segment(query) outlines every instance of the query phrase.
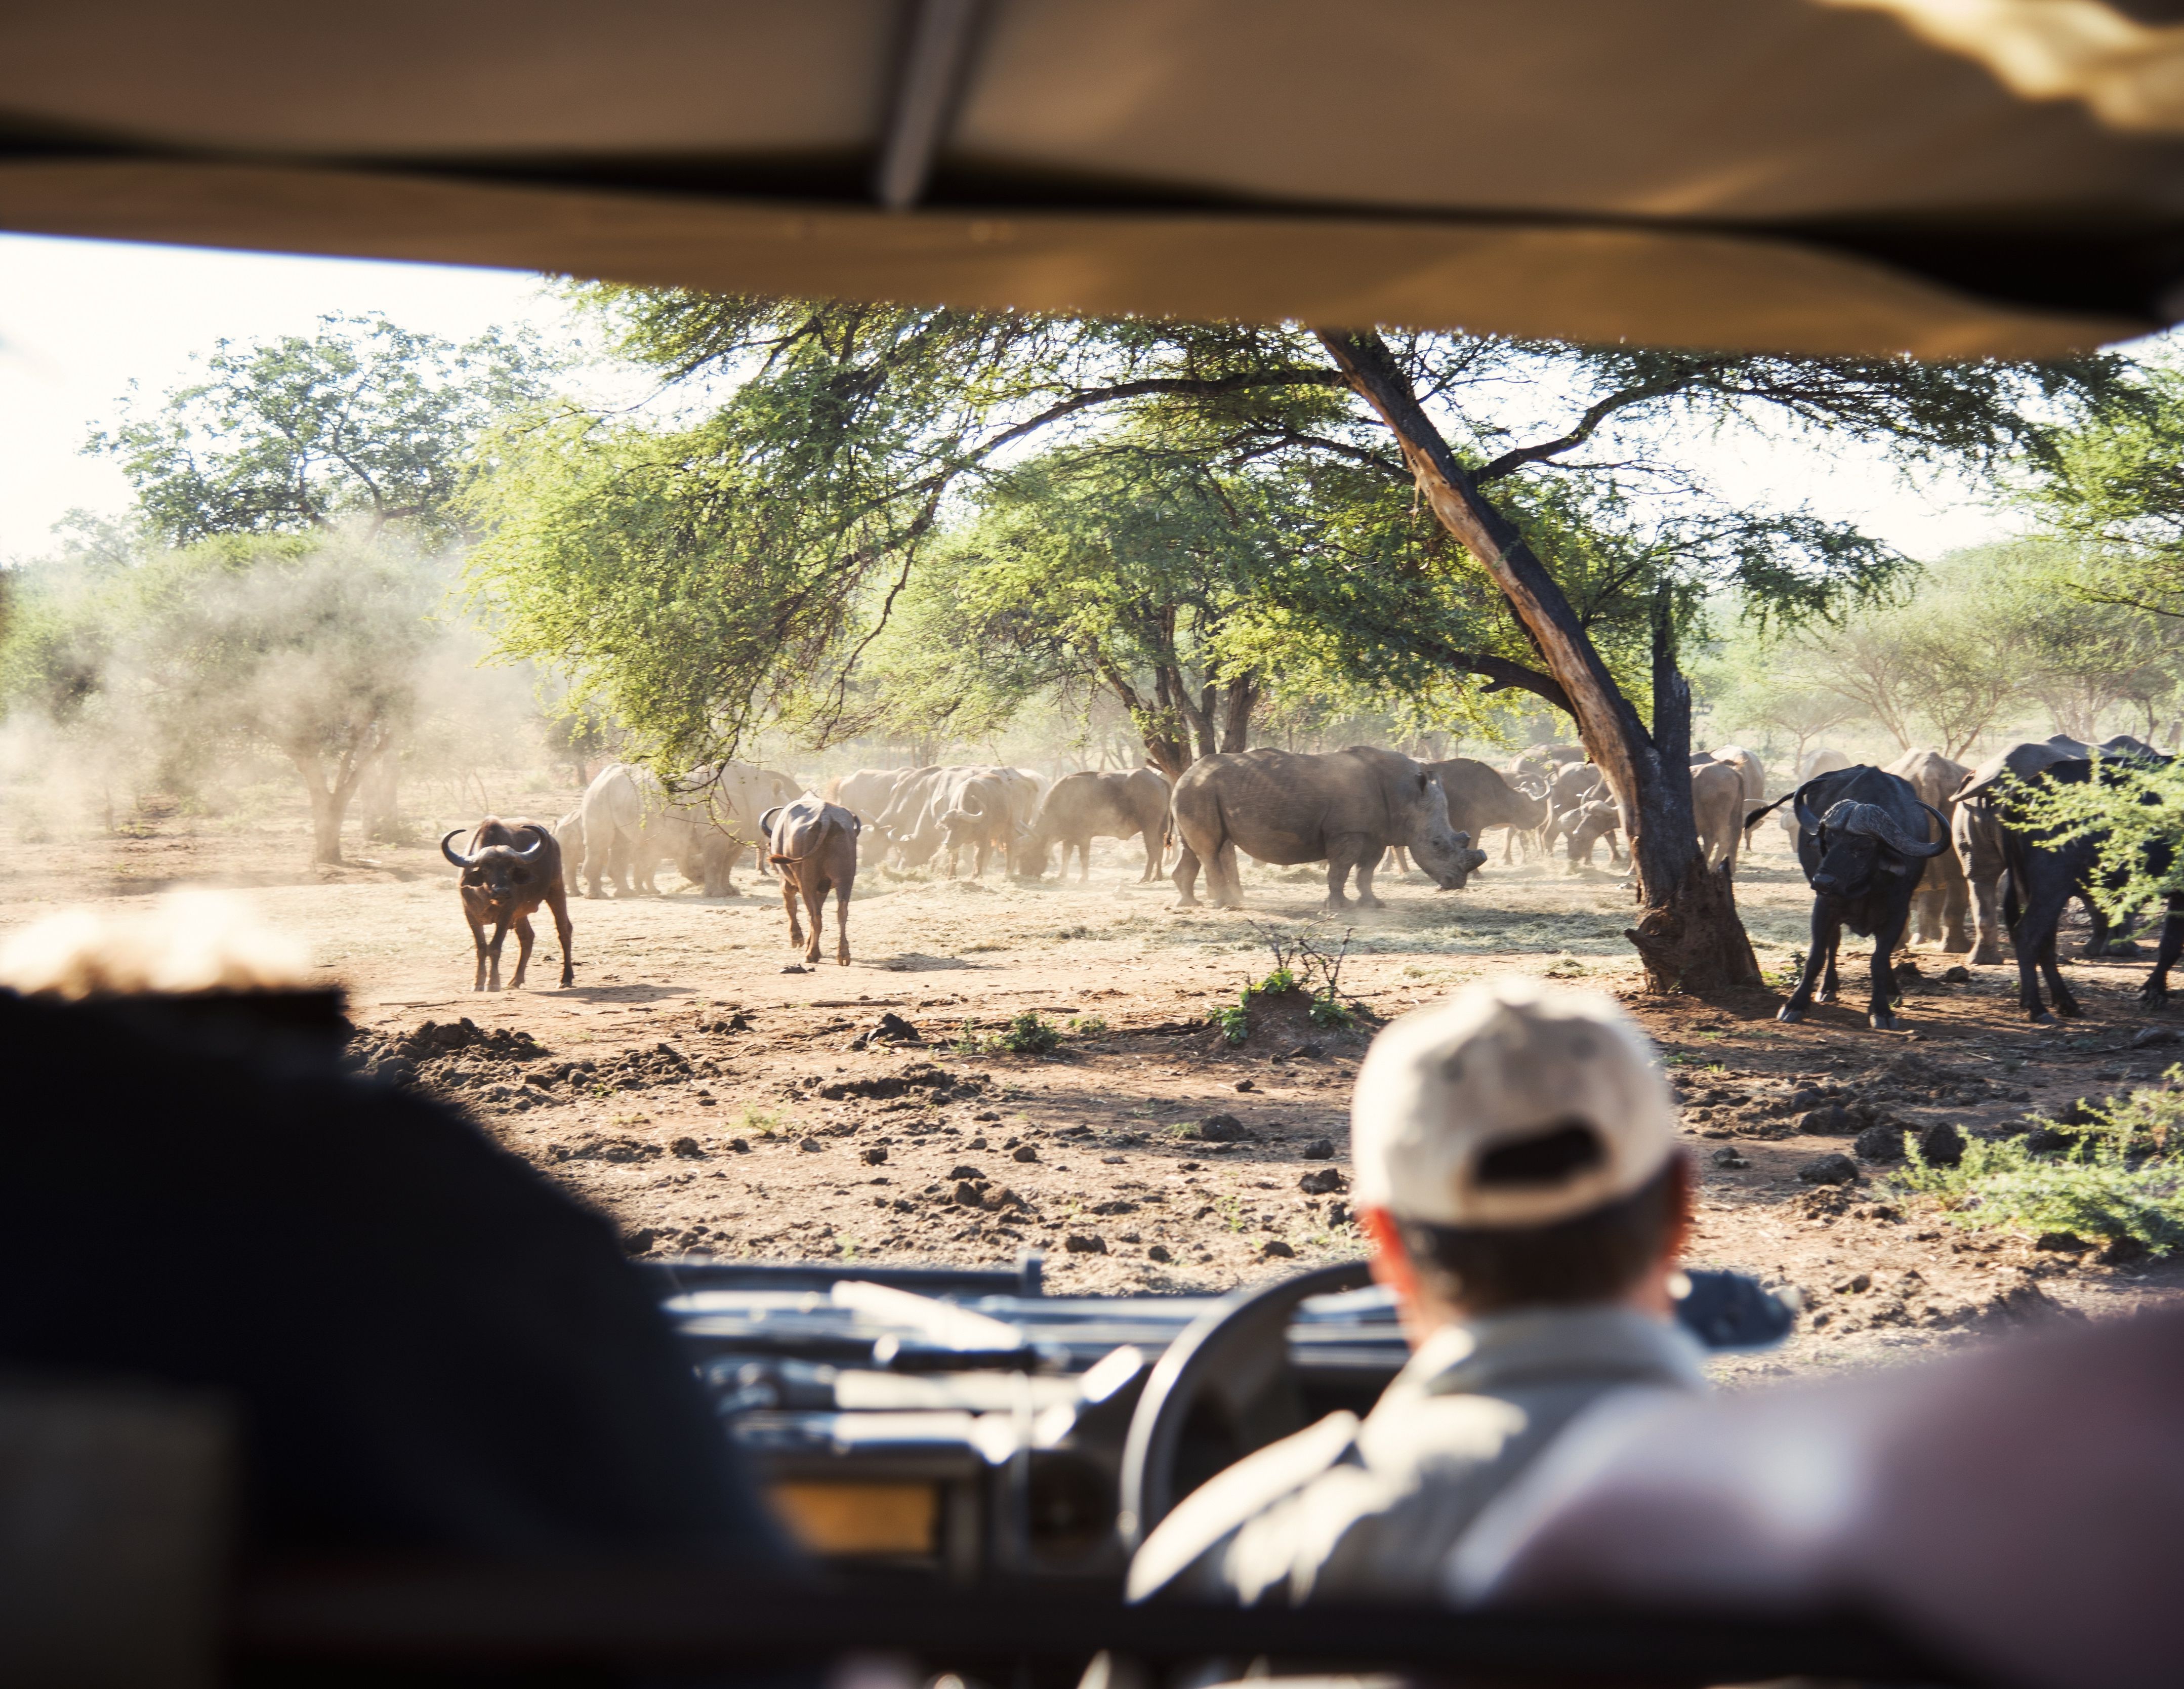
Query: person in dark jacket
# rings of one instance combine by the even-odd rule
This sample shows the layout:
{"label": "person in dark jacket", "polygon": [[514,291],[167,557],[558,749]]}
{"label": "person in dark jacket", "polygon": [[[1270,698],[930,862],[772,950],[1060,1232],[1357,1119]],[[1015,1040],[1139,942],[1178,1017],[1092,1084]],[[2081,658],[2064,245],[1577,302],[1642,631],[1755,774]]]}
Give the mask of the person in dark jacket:
{"label": "person in dark jacket", "polygon": [[243,1457],[242,1546],[248,1552],[387,1551],[538,1556],[637,1551],[723,1557],[780,1576],[800,1565],[716,1421],[677,1341],[608,1226],[454,1111],[342,1069],[347,1025],[339,992],[297,989],[266,945],[185,909],[121,930],[83,916],[17,939],[1,959],[0,1055],[11,1093],[0,1118],[0,1365],[18,1378],[147,1383],[213,1393],[233,1411]]}

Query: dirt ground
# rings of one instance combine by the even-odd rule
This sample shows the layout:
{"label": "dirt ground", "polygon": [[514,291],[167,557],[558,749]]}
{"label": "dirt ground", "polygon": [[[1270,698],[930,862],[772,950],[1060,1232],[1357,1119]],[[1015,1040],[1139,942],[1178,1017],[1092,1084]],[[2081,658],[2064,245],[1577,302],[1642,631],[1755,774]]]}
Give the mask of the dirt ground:
{"label": "dirt ground", "polygon": [[[1457,895],[1387,875],[1384,911],[1322,917],[1320,871],[1245,867],[1246,911],[1179,910],[1168,881],[1139,884],[1140,848],[1098,844],[1088,884],[900,877],[866,866],[851,911],[852,965],[800,970],[774,884],[739,869],[738,897],[707,900],[664,869],[661,895],[572,900],[577,984],[562,991],[549,927],[524,990],[476,995],[451,870],[428,840],[341,870],[305,869],[304,817],[275,803],[247,828],[148,806],[114,834],[18,839],[0,864],[0,934],[64,905],[201,883],[244,889],[272,923],[308,937],[320,969],[348,988],[365,1050],[470,1110],[499,1141],[614,1217],[632,1251],[770,1258],[1004,1263],[1038,1249],[1051,1292],[1213,1290],[1359,1251],[1347,1212],[1347,1095],[1363,1040],[1276,1012],[1232,1048],[1205,1018],[1273,965],[1267,934],[1351,935],[1342,986],[1383,1017],[1436,1000],[1465,980],[1514,970],[1615,991],[1659,1042],[1679,1087],[1700,1192],[1692,1259],[1797,1289],[1806,1315],[1786,1348],[1717,1363],[1726,1378],[1869,1363],[2042,1319],[2103,1315],[2184,1292],[2184,1263],[2112,1262],[2016,1236],[1964,1233],[1886,1188],[1886,1167],[1859,1162],[1856,1184],[1816,1186],[1797,1175],[1822,1156],[1849,1153],[1865,1119],[1988,1130],[2154,1079],[2182,1051],[2131,1046],[2134,1034],[2179,1018],[2137,1008],[2142,960],[2071,963],[2086,1018],[2064,1028],[2031,1028],[2014,1006],[2014,967],[1973,968],[1970,984],[1937,983],[1952,958],[1923,954],[1901,1033],[1871,1032],[1854,1006],[1821,1008],[1795,1028],[1774,1022],[1774,995],[1719,1004],[1638,995],[1623,879],[1498,860]],[[1781,836],[1769,828],[1739,875],[1739,902],[1770,973],[1804,943],[1808,899]],[[1066,1031],[1048,1056],[966,1051],[1027,1009]],[[569,794],[515,789],[513,776],[493,793],[502,813],[554,817]],[[928,1041],[919,1047],[852,1047],[887,1012],[903,1017]],[[1798,1129],[1811,1108],[1841,1107],[1831,1134]],[[1243,1129],[1234,1142],[1199,1135],[1223,1118]]]}

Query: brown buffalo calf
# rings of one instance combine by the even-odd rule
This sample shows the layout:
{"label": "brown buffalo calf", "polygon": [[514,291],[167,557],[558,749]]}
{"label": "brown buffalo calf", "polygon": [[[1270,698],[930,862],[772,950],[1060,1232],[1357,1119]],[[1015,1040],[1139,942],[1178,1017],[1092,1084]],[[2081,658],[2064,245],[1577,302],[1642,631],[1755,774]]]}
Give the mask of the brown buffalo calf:
{"label": "brown buffalo calf", "polygon": [[[455,852],[449,843],[462,829],[451,830],[442,840],[443,855],[462,872],[460,887],[464,911],[473,934],[477,965],[473,990],[500,990],[499,961],[506,934],[512,924],[519,939],[519,956],[510,989],[521,988],[535,939],[530,917],[543,902],[552,910],[562,956],[560,986],[572,984],[571,923],[568,914],[560,847],[554,834],[540,823],[526,821],[510,822],[489,816],[474,830],[470,856]],[[520,846],[518,839],[526,833],[535,836],[528,848]],[[495,929],[489,945],[483,929],[490,922]]]}
{"label": "brown buffalo calf", "polygon": [[837,899],[838,963],[847,966],[851,959],[847,933],[847,912],[857,867],[857,842],[861,823],[850,810],[806,794],[788,804],[765,811],[759,822],[768,840],[768,858],[780,873],[792,944],[806,944],[796,906],[800,896],[810,917],[811,929],[805,960],[814,964],[819,960],[822,905],[830,889]]}

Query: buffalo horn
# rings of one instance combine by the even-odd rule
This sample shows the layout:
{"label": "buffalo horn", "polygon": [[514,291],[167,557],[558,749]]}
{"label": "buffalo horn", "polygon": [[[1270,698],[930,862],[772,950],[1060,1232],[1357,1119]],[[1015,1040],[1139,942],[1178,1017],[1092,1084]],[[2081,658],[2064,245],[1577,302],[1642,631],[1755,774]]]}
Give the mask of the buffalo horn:
{"label": "buffalo horn", "polygon": [[1814,815],[1806,801],[1806,794],[1813,783],[1808,782],[1797,789],[1792,797],[1794,812],[1802,832],[1818,833],[1823,824],[1821,819]]}
{"label": "buffalo horn", "polygon": [[441,849],[444,856],[454,866],[465,870],[474,865],[475,859],[465,856],[452,849],[449,842],[465,830],[459,828],[452,830],[444,836],[441,843]]}
{"label": "buffalo horn", "polygon": [[1936,856],[1950,848],[1951,827],[1947,818],[1931,806],[1919,800],[1919,807],[1933,817],[1940,829],[1940,839],[1936,842],[1899,846],[1907,856],[1922,859]]}
{"label": "buffalo horn", "polygon": [[537,837],[532,845],[526,850],[517,850],[515,854],[522,860],[528,861],[536,858],[543,849],[549,835],[544,827],[534,822],[525,824],[524,829],[533,833]]}
{"label": "buffalo horn", "polygon": [[[1842,809],[1851,811],[1838,823],[1843,831],[1867,833],[1898,855],[1909,859],[1930,858],[1947,848],[1947,822],[1943,820],[1943,838],[1939,843],[1930,844],[1913,839],[1894,816],[1878,805],[1845,801],[1829,812],[1831,819]],[[1919,806],[1942,819],[1937,813],[1922,803]]]}
{"label": "buffalo horn", "polygon": [[763,811],[758,819],[759,829],[763,838],[770,841],[773,828],[774,820],[787,805],[778,805]]}

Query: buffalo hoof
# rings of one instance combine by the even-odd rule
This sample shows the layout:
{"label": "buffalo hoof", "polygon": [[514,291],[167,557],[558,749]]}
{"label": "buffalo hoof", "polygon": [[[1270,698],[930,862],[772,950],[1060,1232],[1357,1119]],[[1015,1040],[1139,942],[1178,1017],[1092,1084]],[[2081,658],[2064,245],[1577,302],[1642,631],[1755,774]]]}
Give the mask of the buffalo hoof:
{"label": "buffalo hoof", "polygon": [[1777,1018],[1780,1023],[1797,1023],[1804,1019],[1804,1010],[1786,1002],[1778,1012]]}
{"label": "buffalo hoof", "polygon": [[2150,982],[2142,989],[2138,999],[2142,1006],[2158,1008],[2167,1006],[2170,995],[2165,984]]}
{"label": "buffalo hoof", "polygon": [[1872,1029],[1892,1031],[1901,1029],[1901,1023],[1897,1017],[1886,1012],[1869,1012],[1869,1024]]}
{"label": "buffalo hoof", "polygon": [[2056,1013],[2064,1018],[2072,1019],[2082,1017],[2083,1010],[2075,1001],[2059,999],[2054,1006]]}
{"label": "buffalo hoof", "polygon": [[1831,1005],[1837,1001],[1838,994],[1836,990],[1825,989],[1817,993],[1813,1001],[1821,1005]]}
{"label": "buffalo hoof", "polygon": [[2033,1025],[2050,1026],[2059,1024],[2056,1017],[2043,1008],[2032,1013],[2029,1018]]}

